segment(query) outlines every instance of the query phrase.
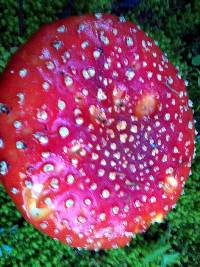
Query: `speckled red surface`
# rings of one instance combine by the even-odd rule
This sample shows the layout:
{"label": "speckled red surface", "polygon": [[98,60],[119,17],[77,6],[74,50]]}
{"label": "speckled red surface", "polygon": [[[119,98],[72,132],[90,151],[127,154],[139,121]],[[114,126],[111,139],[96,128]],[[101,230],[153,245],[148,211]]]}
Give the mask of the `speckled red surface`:
{"label": "speckled red surface", "polygon": [[12,58],[0,79],[0,165],[1,179],[7,191],[27,221],[43,232],[71,246],[92,249],[105,248],[113,248],[126,245],[137,232],[144,232],[154,221],[161,222],[178,198],[189,174],[194,150],[194,125],[191,108],[192,104],[188,99],[185,85],[178,72],[163,53],[147,35],[134,24],[116,16],[96,14],[64,19],[42,27]]}

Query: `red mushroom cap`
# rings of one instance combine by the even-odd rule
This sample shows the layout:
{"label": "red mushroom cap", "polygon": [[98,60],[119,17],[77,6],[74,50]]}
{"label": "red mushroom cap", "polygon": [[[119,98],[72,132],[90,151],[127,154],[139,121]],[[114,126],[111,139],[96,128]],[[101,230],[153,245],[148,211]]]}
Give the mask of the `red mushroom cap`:
{"label": "red mushroom cap", "polygon": [[160,222],[174,205],[182,191],[185,182],[189,174],[194,150],[194,125],[191,107],[191,102],[188,98],[184,82],[176,69],[152,40],[137,26],[132,23],[108,14],[72,17],[43,26],[11,59],[0,80],[0,171],[3,184],[24,217],[39,230],[73,247],[81,247],[91,249],[105,249],[125,246],[135,233],[143,232],[154,222]]}

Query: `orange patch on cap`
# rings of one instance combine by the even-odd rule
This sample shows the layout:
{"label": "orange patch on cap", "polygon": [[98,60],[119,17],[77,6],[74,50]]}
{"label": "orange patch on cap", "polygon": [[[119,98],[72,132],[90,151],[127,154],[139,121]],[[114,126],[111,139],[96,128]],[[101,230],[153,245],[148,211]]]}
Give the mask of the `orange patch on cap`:
{"label": "orange patch on cap", "polygon": [[121,107],[125,105],[126,105],[127,101],[128,103],[129,97],[126,92],[126,89],[123,87],[117,87],[115,88],[114,88],[112,96],[114,105],[116,107]]}
{"label": "orange patch on cap", "polygon": [[52,208],[46,205],[40,206],[39,204],[40,196],[37,196],[32,193],[31,189],[27,189],[27,187],[24,191],[24,201],[27,214],[35,221],[41,220],[45,218],[52,212]]}
{"label": "orange patch on cap", "polygon": [[92,121],[96,121],[98,124],[103,123],[105,123],[107,118],[106,119],[106,115],[103,109],[99,107],[97,107],[93,105],[92,104],[89,108],[89,110]]}
{"label": "orange patch on cap", "polygon": [[164,215],[161,213],[157,213],[159,214],[155,214],[157,215],[153,218],[152,223],[162,223],[164,218]]}
{"label": "orange patch on cap", "polygon": [[158,106],[157,100],[153,94],[148,94],[144,96],[142,96],[138,101],[136,105],[135,112],[135,113],[138,118],[143,118],[143,117],[152,115],[157,110],[157,106]]}
{"label": "orange patch on cap", "polygon": [[165,193],[169,193],[168,194],[175,192],[178,186],[178,182],[176,178],[172,176],[167,176],[164,183],[164,189]]}

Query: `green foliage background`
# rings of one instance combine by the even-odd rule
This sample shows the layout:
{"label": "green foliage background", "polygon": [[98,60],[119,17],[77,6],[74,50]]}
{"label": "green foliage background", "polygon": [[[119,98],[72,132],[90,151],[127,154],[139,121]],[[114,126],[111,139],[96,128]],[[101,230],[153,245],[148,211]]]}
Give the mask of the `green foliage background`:
{"label": "green foliage background", "polygon": [[[143,235],[137,235],[129,247],[107,251],[91,252],[83,250],[77,250],[61,244],[36,230],[23,219],[0,184],[0,266],[32,266],[36,267],[43,266],[49,267],[54,266],[77,266],[98,267],[102,266],[115,267],[153,267],[180,266],[191,267],[200,266],[200,139],[197,135],[196,146],[196,157],[193,164],[192,173],[185,187],[185,192],[179,200],[175,209],[169,213],[163,224],[153,226]],[[196,127],[199,131],[200,117],[200,5],[199,0],[144,0],[138,5],[122,15],[138,24],[155,39],[159,41],[159,46],[168,54],[169,58],[174,64],[179,66],[183,77],[189,81],[188,92],[194,103],[194,115],[197,122]],[[54,1],[30,0],[24,1],[25,22],[26,30],[23,36],[19,36],[18,17],[18,1],[12,0],[0,0],[0,73],[3,69],[9,58],[16,50],[19,45],[26,41],[28,37],[44,23],[55,20],[60,12],[66,7],[66,0]],[[113,1],[101,0],[75,0],[72,14],[80,14],[88,12],[106,11],[110,13]]]}

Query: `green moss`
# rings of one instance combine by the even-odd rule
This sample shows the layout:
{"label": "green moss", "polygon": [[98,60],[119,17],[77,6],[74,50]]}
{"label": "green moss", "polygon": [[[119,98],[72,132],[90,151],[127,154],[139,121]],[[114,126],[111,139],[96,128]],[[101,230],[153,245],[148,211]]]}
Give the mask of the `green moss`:
{"label": "green moss", "polygon": [[[164,223],[152,225],[150,229],[143,235],[138,235],[132,241],[129,247],[113,250],[95,253],[83,250],[77,250],[61,244],[36,230],[23,219],[1,185],[0,188],[0,266],[35,266],[44,266],[48,267],[55,266],[83,266],[96,267],[100,266],[117,267],[142,267],[189,266],[194,267],[200,266],[200,167],[200,138],[197,144],[196,158],[193,164],[192,173],[185,186],[185,192],[180,198],[175,209],[169,213]],[[199,34],[200,18],[200,0],[194,0],[189,1],[183,0],[144,0],[139,6],[135,7],[124,15],[141,26],[154,39],[158,40],[160,48],[168,54],[170,61],[179,66],[183,77],[189,81],[189,94],[194,103],[195,118],[199,123],[200,117],[200,73],[198,64],[192,64],[194,58],[200,54],[200,38]],[[9,58],[20,44],[24,42],[30,35],[44,23],[55,20],[66,6],[66,1],[41,1],[24,1],[25,31],[24,36],[19,36],[17,1],[7,0],[0,0],[0,73],[3,69]],[[111,12],[112,1],[102,0],[96,1],[76,0],[72,12],[74,14],[102,11]],[[12,248],[10,253],[8,247]]]}

